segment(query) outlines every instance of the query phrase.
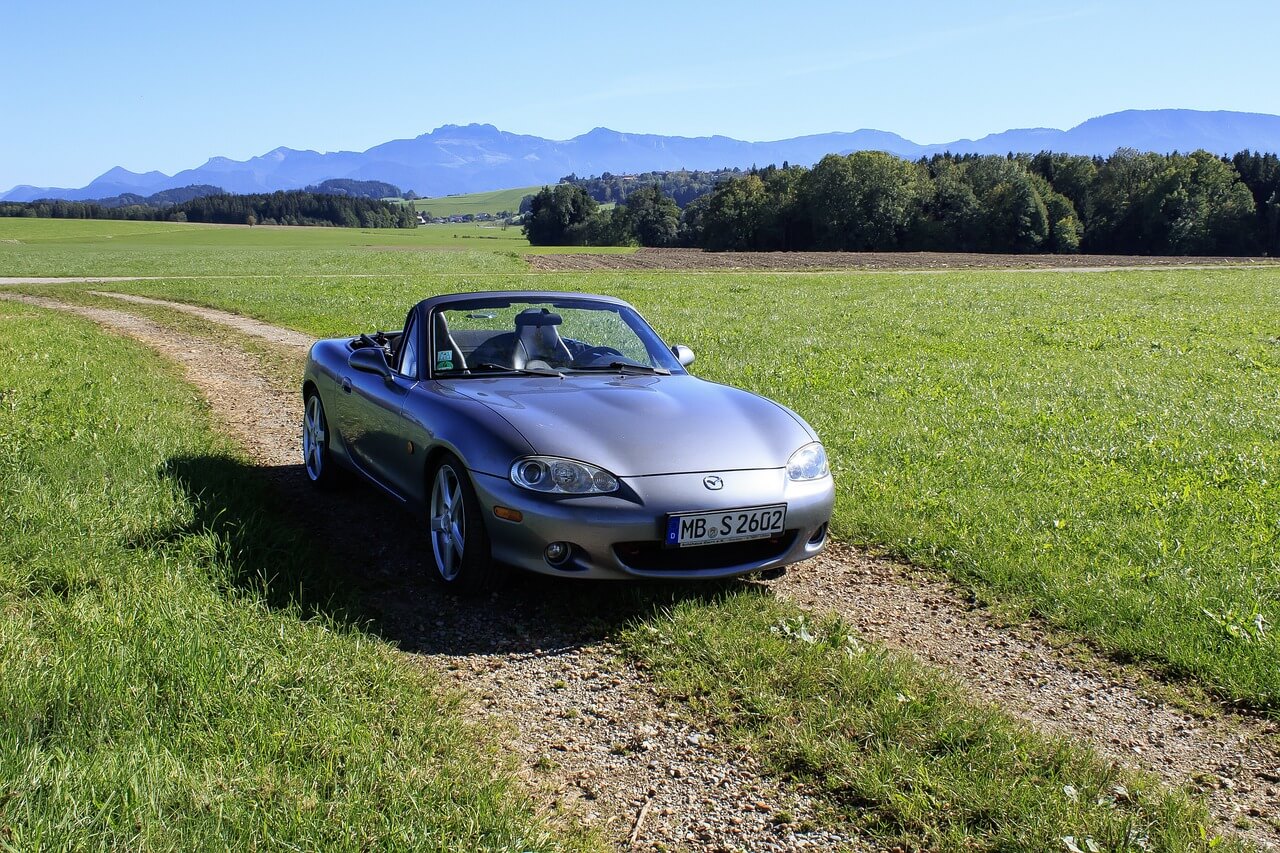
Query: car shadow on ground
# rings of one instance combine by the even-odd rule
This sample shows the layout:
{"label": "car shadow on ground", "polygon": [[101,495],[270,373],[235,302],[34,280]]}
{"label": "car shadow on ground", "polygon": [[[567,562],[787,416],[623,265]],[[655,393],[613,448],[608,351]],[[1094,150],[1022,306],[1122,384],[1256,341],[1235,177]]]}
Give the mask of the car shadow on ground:
{"label": "car shadow on ground", "polygon": [[586,581],[509,571],[493,592],[461,596],[433,581],[428,542],[421,522],[367,484],[353,481],[335,490],[318,490],[308,481],[301,465],[258,467],[228,455],[191,455],[169,458],[158,473],[179,488],[195,511],[186,523],[136,536],[130,544],[144,547],[212,534],[218,540],[218,572],[231,586],[263,597],[273,608],[293,607],[303,616],[323,615],[374,632],[408,651],[431,654],[470,655],[523,652],[553,653],[607,639],[629,622],[686,599],[710,600],[740,590],[767,593],[766,587],[743,580],[708,582]]}

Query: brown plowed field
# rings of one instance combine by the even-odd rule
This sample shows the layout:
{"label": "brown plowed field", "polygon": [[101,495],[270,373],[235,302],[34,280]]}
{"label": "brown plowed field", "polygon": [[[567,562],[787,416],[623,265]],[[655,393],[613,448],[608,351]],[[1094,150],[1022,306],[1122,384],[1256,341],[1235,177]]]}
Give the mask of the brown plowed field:
{"label": "brown plowed field", "polygon": [[696,249],[668,249],[642,248],[631,254],[531,254],[524,256],[535,271],[640,270],[688,270],[693,271],[740,270],[765,271],[885,270],[892,271],[978,269],[1072,270],[1091,271],[1119,268],[1202,268],[1220,266],[1280,265],[1276,259],[1227,257],[1162,257],[1095,255],[1023,255],[911,252],[706,252]]}

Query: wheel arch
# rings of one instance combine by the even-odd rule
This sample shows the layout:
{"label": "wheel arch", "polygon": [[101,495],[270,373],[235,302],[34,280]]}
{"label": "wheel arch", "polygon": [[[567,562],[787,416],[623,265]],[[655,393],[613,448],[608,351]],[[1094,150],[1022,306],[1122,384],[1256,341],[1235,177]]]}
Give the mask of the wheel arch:
{"label": "wheel arch", "polygon": [[473,489],[475,473],[468,465],[462,453],[456,448],[447,444],[439,443],[430,447],[424,457],[422,472],[424,486],[423,497],[424,505],[429,502],[432,476],[443,458],[452,457],[458,461],[460,469],[459,474],[464,475],[472,482]]}
{"label": "wheel arch", "polygon": [[[453,456],[461,461],[461,457],[451,448],[442,444],[437,444],[429,449],[425,456],[423,466],[423,476],[428,488],[427,492],[429,495],[430,479],[441,459],[447,456]],[[464,462],[463,468],[467,467]]]}

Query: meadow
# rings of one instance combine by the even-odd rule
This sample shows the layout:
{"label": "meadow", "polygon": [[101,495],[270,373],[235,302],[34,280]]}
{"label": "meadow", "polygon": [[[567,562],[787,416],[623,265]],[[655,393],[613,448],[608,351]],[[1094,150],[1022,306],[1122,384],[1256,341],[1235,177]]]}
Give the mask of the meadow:
{"label": "meadow", "polygon": [[[290,228],[277,248],[257,229],[173,237],[126,223],[56,223],[43,237],[0,222],[0,274],[59,275],[72,265],[96,274],[161,275],[162,280],[38,288],[73,298],[86,287],[115,289],[226,308],[319,335],[398,327],[409,304],[434,292],[525,287],[610,293],[635,303],[669,341],[689,344],[700,354],[694,372],[767,394],[797,410],[819,430],[832,456],[838,491],[836,536],[947,572],[1008,615],[1034,614],[1109,653],[1191,680],[1224,698],[1275,714],[1280,706],[1279,648],[1273,626],[1280,600],[1276,480],[1280,307],[1278,270],[922,273],[529,273],[515,252],[395,250],[395,232],[312,237]],[[1089,795],[1076,804],[1044,795],[1063,786],[1105,793],[1117,778],[1097,756],[1028,735],[1005,718],[968,706],[945,680],[873,647],[849,642],[850,630],[831,622],[811,627],[817,642],[798,643],[769,629],[803,618],[794,610],[749,594],[662,608],[621,634],[625,645],[674,696],[684,696],[786,774],[829,786],[833,803],[886,837],[999,850],[1027,837],[1049,841],[1083,828],[1120,846],[1140,830],[1156,850],[1210,845],[1199,811],[1125,776],[1137,813]]]}
{"label": "meadow", "polygon": [[[551,254],[596,251],[587,247],[531,247],[519,229],[481,223],[427,226],[414,229],[363,229],[267,226],[256,227],[93,220],[11,219],[0,222],[0,268],[5,276],[282,276],[315,275],[425,277],[467,270],[475,273],[520,272],[525,268],[518,255],[531,252]],[[625,247],[610,251],[635,252]]]}
{"label": "meadow", "polygon": [[488,213],[495,215],[504,211],[512,213],[518,212],[523,197],[537,193],[541,189],[541,185],[535,186],[412,200],[412,204],[417,211],[433,217],[447,217],[457,215]]}
{"label": "meadow", "polygon": [[219,489],[218,475],[242,467],[238,451],[209,427],[207,409],[196,393],[140,345],[107,335],[88,322],[0,302],[0,503],[0,732],[0,846],[7,850],[96,849],[580,849],[591,845],[587,837],[554,833],[524,796],[484,735],[461,719],[458,694],[421,669],[406,667],[388,644],[353,627],[339,590],[323,585],[325,557],[272,513],[273,498],[259,481],[226,483],[234,526],[214,514],[204,489]]}
{"label": "meadow", "polygon": [[[184,232],[180,246],[153,248],[165,237],[126,223],[76,223],[124,230],[102,273],[166,276],[182,261],[197,275],[219,268],[228,277],[121,283],[119,289],[223,307],[322,336],[398,326],[409,303],[438,291],[530,287],[609,293],[635,303],[669,340],[689,344],[699,353],[698,375],[742,385],[791,405],[816,426],[831,451],[837,479],[839,537],[942,569],[1012,611],[1032,612],[1112,653],[1203,683],[1228,700],[1274,710],[1280,706],[1280,645],[1274,625],[1280,616],[1279,459],[1280,270],[862,273],[526,273],[514,253],[387,250],[401,234],[283,235],[292,241],[346,239],[322,249],[264,248],[272,232],[226,229],[202,238],[214,244],[207,253]],[[100,262],[92,247],[0,244],[0,268],[49,275]],[[238,263],[267,278],[236,277]],[[362,244],[385,238],[381,252]]]}

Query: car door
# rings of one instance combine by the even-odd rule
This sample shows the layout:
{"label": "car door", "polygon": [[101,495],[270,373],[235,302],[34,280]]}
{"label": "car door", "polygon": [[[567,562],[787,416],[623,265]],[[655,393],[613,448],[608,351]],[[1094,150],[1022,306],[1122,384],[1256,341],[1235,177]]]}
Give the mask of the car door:
{"label": "car door", "polygon": [[348,443],[357,466],[403,501],[408,497],[407,485],[412,458],[421,458],[420,452],[409,452],[405,424],[401,415],[406,397],[417,384],[421,349],[421,330],[414,311],[409,313],[392,365],[392,374],[389,380],[375,374],[351,369],[344,375],[343,388],[350,396],[347,402]]}

